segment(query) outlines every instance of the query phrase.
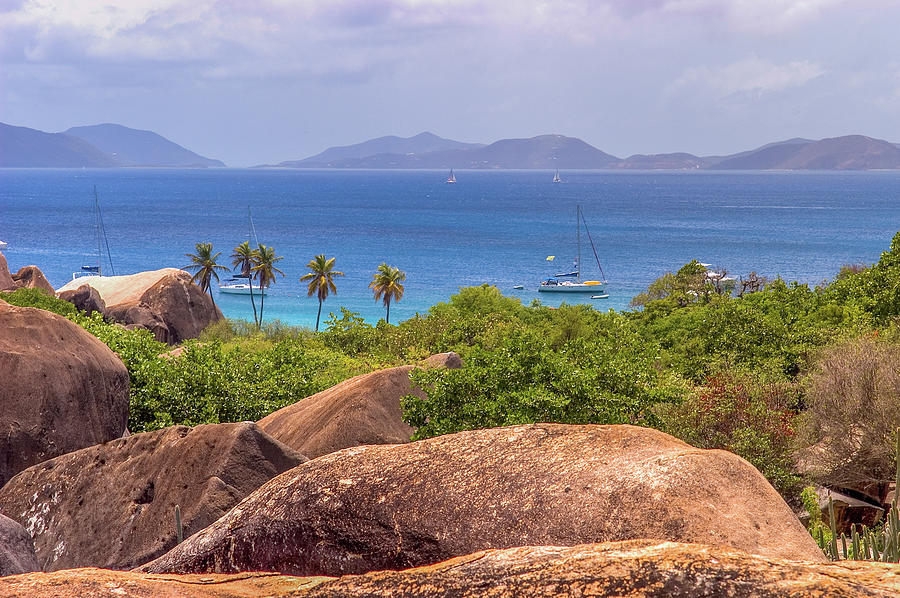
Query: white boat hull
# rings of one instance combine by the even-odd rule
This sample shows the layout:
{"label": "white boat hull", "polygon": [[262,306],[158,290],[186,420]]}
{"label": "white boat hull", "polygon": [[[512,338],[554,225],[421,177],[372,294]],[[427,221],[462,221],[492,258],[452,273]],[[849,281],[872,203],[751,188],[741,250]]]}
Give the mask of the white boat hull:
{"label": "white boat hull", "polygon": [[[224,294],[245,295],[251,295],[251,291],[249,285],[237,285],[233,286],[219,286],[219,292]],[[254,296],[267,295],[267,291],[265,289],[261,289],[254,287],[252,293]]]}
{"label": "white boat hull", "polygon": [[580,283],[572,283],[570,284],[541,285],[537,288],[538,292],[552,292],[575,293],[583,293],[602,294],[606,292],[602,284],[591,285]]}

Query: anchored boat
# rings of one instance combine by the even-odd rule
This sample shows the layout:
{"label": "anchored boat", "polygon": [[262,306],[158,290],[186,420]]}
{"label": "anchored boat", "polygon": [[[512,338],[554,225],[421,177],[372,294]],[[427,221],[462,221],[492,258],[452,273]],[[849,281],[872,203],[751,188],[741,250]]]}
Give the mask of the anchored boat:
{"label": "anchored boat", "polygon": [[112,263],[108,240],[102,218],[97,190],[94,185],[94,212],[95,228],[97,248],[97,259],[96,264],[86,264],[82,265],[79,271],[73,272],[72,278],[75,279],[83,277],[102,276],[103,247],[105,243],[107,257],[112,274],[116,275]]}
{"label": "anchored boat", "polygon": [[[606,280],[592,239],[579,204],[576,208],[577,254],[572,271],[559,273],[541,282],[537,290],[543,292],[588,293],[599,297],[607,294],[605,290]],[[601,275],[601,280],[581,281],[581,228],[583,224],[586,232]]]}

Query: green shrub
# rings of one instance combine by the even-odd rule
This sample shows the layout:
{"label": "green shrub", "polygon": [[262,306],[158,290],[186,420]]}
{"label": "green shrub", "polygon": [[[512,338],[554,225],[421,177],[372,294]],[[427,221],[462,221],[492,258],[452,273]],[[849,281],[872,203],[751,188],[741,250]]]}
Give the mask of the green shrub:
{"label": "green shrub", "polygon": [[8,292],[0,293],[0,299],[12,305],[23,307],[32,307],[41,309],[52,312],[65,317],[71,319],[77,315],[78,311],[73,304],[56,298],[54,295],[43,289],[35,288],[20,288],[12,292]]}
{"label": "green shrub", "polygon": [[622,315],[606,315],[605,329],[590,338],[575,338],[554,350],[545,335],[532,331],[513,330],[492,348],[473,347],[466,355],[463,368],[456,370],[435,369],[413,372],[412,379],[426,391],[427,398],[423,400],[411,394],[402,400],[404,419],[417,429],[415,439],[464,430],[534,422],[585,423],[627,423],[641,425],[659,425],[653,409],[661,403],[678,400],[682,389],[677,382],[654,368],[656,354],[653,346],[647,346],[631,330]]}
{"label": "green shrub", "polygon": [[318,347],[310,347],[293,340],[283,340],[262,351],[248,351],[240,347],[225,348],[220,342],[187,343],[185,352],[178,358],[146,361],[137,373],[138,382],[132,389],[132,409],[129,423],[131,431],[145,431],[176,424],[192,425],[240,421],[255,421],[276,410],[300,400],[367,369],[339,353]]}

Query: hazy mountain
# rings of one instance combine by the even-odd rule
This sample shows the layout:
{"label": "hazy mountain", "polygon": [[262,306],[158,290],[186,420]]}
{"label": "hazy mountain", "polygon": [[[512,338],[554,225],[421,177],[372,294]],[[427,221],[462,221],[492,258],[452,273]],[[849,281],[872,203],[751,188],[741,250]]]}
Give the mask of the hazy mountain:
{"label": "hazy mountain", "polygon": [[82,139],[112,157],[119,166],[167,167],[225,167],[223,162],[199,155],[151,131],[133,129],[116,124],[106,124],[72,127],[64,133]]}
{"label": "hazy mountain", "polygon": [[428,132],[424,132],[412,137],[404,138],[393,136],[387,136],[374,139],[353,145],[333,147],[327,149],[319,154],[305,159],[282,162],[277,166],[290,167],[343,167],[338,165],[347,161],[367,158],[381,154],[415,155],[441,151],[470,149],[483,147],[483,144],[465,143],[443,138]]}
{"label": "hazy mountain", "polygon": [[112,158],[86,141],[63,133],[48,133],[30,128],[13,126],[0,122],[0,167],[108,167],[117,165]]}
{"label": "hazy mountain", "polygon": [[663,154],[647,155],[639,154],[633,155],[619,162],[611,167],[625,169],[679,169],[683,170],[704,168],[707,164],[706,159],[687,153],[672,153],[668,154]]}
{"label": "hazy mountain", "polygon": [[756,150],[727,157],[710,167],[716,169],[730,169],[753,170],[768,169],[791,170],[847,170],[896,169],[900,168],[900,148],[888,142],[859,135],[851,135],[814,141],[806,140],[793,140],[761,147]]}
{"label": "hazy mountain", "polygon": [[[484,169],[572,168],[577,169],[606,168],[620,160],[578,139],[559,135],[543,135],[527,139],[504,139],[483,147],[469,143],[467,148],[449,149],[417,153],[384,152],[360,157],[351,157],[331,160],[327,166],[333,168],[453,168]],[[321,167],[325,165],[313,157],[305,160],[281,163],[281,166],[306,167]]]}
{"label": "hazy mountain", "polygon": [[558,135],[542,135],[526,139],[507,139],[498,141],[483,148],[465,151],[461,156],[462,162],[452,166],[463,168],[552,168],[589,169],[606,168],[622,160],[590,145],[580,139]]}
{"label": "hazy mountain", "polygon": [[704,156],[703,159],[706,163],[708,167],[712,167],[721,162],[727,160],[742,158],[751,154],[779,146],[786,146],[807,144],[816,141],[811,139],[799,138],[793,138],[787,140],[772,142],[751,150],[748,150],[734,154],[722,156]]}

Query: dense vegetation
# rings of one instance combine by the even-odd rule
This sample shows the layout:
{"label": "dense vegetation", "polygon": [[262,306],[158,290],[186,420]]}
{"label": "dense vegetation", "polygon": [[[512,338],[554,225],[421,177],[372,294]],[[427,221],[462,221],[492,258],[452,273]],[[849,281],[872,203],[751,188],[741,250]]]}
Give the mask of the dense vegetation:
{"label": "dense vegetation", "polygon": [[780,280],[767,281],[752,273],[742,278],[738,290],[722,289],[696,261],[660,278],[634,300],[635,311],[602,313],[586,306],[525,306],[489,286],[466,288],[420,315],[394,326],[383,320],[373,326],[343,307],[326,319],[321,333],[271,323],[261,328],[231,321],[217,323],[177,359],[158,356],[168,350],[147,332],[131,331],[76,312],[71,305],[26,289],[3,297],[10,302],[57,311],[95,334],[123,358],[132,376],[131,430],[139,432],[168,425],[255,419],[358,373],[390,365],[413,362],[436,352],[457,351],[465,361],[463,369],[416,371],[414,380],[428,390],[426,401],[410,396],[402,400],[405,416],[420,438],[467,429],[540,421],[579,423],[628,423],[658,427],[696,446],[731,450],[751,461],[784,495],[797,498],[805,477],[821,483],[871,483],[887,485],[894,473],[893,445],[900,420],[900,335],[896,324],[900,311],[900,233],[878,262],[870,267],[846,267],[830,282],[816,288]]}

